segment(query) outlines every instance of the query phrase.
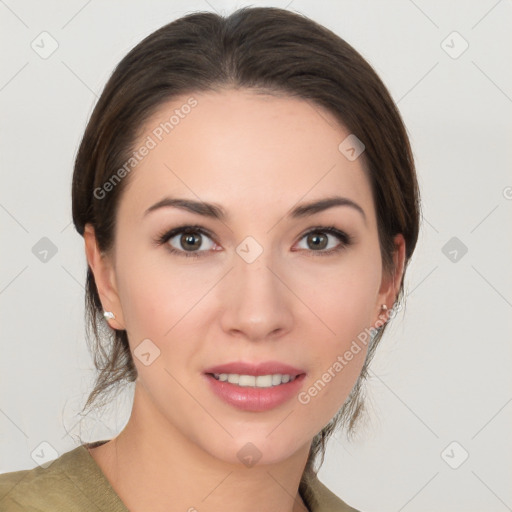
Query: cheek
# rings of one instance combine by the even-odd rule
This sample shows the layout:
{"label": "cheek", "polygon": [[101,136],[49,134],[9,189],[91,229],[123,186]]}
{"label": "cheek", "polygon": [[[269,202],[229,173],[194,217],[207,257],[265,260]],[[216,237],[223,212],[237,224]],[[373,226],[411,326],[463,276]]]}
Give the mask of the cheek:
{"label": "cheek", "polygon": [[194,308],[214,283],[213,277],[206,272],[193,271],[191,267],[176,262],[171,255],[167,255],[164,248],[156,249],[152,248],[145,251],[125,251],[124,255],[118,260],[118,289],[122,304],[124,317],[128,332],[132,334],[134,338],[143,337],[162,339],[185,315]]}
{"label": "cheek", "polygon": [[[380,286],[380,262],[374,253],[369,249],[366,253],[361,252],[348,256],[338,264],[320,268],[312,275],[310,271],[302,283],[303,291],[309,288],[310,306],[318,318],[310,323],[310,338],[316,342],[310,346],[311,354],[312,370],[303,394],[299,397],[299,402],[309,407],[313,407],[326,424],[344,403],[360,374],[367,352],[376,297]],[[317,283],[314,290],[312,283]]]}
{"label": "cheek", "polygon": [[[198,348],[198,344],[194,336],[198,324],[193,322],[199,309],[198,305],[215,281],[202,274],[188,270],[162,258],[155,262],[154,258],[133,253],[119,262],[119,274],[118,287],[123,309],[123,313],[130,345],[142,384],[147,388],[147,394],[160,398],[164,404],[172,394],[178,402],[182,400],[187,401],[187,397],[177,382],[188,385],[188,381],[194,377],[189,371],[188,363]],[[146,361],[140,354],[150,354]]]}
{"label": "cheek", "polygon": [[318,328],[322,330],[322,336],[328,340],[338,349],[355,337],[372,323],[376,300],[380,284],[380,262],[375,254],[369,250],[348,252],[337,261],[324,264],[320,263],[299,269],[294,269],[294,275],[290,277],[294,282],[301,295],[318,320]]}
{"label": "cheek", "polygon": [[352,341],[351,335],[345,336],[345,332],[340,333],[335,343],[326,343],[322,348],[322,353],[317,356],[319,360],[310,373],[297,397],[298,406],[302,412],[302,416],[309,427],[309,434],[313,436],[330,422],[346,401],[360,374],[367,352],[367,344]]}
{"label": "cheek", "polygon": [[336,336],[324,336],[319,342],[311,353],[312,366],[302,392],[298,396],[298,402],[309,410],[308,415],[317,419],[315,425],[321,422],[322,427],[326,425],[338,411],[346,401],[359,376],[367,354],[369,337],[369,333],[365,331],[365,315],[356,310],[353,316],[351,307],[346,309],[335,318],[334,311],[330,322],[336,332]]}

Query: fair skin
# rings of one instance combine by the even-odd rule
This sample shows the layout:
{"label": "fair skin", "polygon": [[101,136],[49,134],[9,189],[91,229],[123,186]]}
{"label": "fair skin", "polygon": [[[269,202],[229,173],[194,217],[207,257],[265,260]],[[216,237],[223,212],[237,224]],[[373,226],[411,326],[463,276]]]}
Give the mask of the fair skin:
{"label": "fair skin", "polygon": [[[221,400],[205,385],[203,370],[224,362],[278,360],[306,371],[301,391],[309,389],[363,331],[382,319],[381,304],[393,306],[403,270],[405,247],[402,235],[396,235],[395,275],[383,273],[373,198],[361,158],[350,162],[337,148],[349,133],[326,111],[303,100],[230,90],[217,93],[193,94],[199,104],[135,167],[119,204],[113,253],[104,256],[98,251],[92,226],[88,225],[84,234],[87,259],[93,271],[104,310],[116,313],[109,326],[127,331],[132,351],[147,338],[160,350],[160,356],[147,366],[134,356],[138,374],[132,411],[128,424],[115,439],[89,452],[131,512],[181,510],[217,511],[227,508],[243,512],[270,511],[305,511],[298,489],[312,439],[326,425],[345,401],[359,374],[366,354],[365,347],[306,405],[295,398],[265,412],[243,411]],[[223,221],[172,207],[160,208],[144,216],[144,211],[167,195],[218,204],[227,212]],[[184,224],[200,224],[210,235],[197,233],[199,258],[169,253],[168,246],[186,253],[178,235],[159,246],[152,243],[161,233]],[[334,195],[343,196],[358,204],[365,214],[350,206],[335,206],[306,217],[288,218],[287,213],[295,206]],[[353,237],[352,243],[331,254],[319,254],[345,244],[334,235],[314,230],[328,244],[319,250],[307,235],[314,227],[331,225]],[[188,96],[162,106],[147,125],[140,142],[187,100]],[[235,250],[248,235],[254,238],[264,251],[250,265]],[[251,468],[241,463],[236,453],[250,441],[261,453],[261,459]]]}

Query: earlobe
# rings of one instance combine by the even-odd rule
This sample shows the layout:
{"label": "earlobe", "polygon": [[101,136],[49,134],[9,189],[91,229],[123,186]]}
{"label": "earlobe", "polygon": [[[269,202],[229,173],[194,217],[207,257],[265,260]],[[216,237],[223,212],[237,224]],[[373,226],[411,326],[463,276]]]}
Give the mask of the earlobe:
{"label": "earlobe", "polygon": [[405,262],[405,241],[402,234],[397,234],[394,239],[395,250],[393,256],[394,263],[392,275],[384,275],[381,283],[381,287],[379,291],[377,306],[377,319],[374,323],[375,328],[382,327],[389,319],[390,311],[393,307],[398,296],[400,284],[402,280]]}
{"label": "earlobe", "polygon": [[95,234],[94,227],[90,224],[86,224],[84,231],[85,252],[88,264],[92,271],[104,311],[111,312],[114,314],[114,318],[104,318],[113,329],[125,329],[123,317],[120,302],[115,283],[115,279],[114,270],[110,258],[106,255],[102,254],[98,247]]}

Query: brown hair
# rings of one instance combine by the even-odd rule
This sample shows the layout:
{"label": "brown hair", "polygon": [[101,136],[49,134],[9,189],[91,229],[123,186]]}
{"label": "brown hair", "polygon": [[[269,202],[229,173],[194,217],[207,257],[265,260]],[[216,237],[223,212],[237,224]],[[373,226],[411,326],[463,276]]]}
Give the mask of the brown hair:
{"label": "brown hair", "polygon": [[[130,157],[141,129],[162,104],[182,95],[222,89],[241,88],[277,95],[287,95],[311,101],[331,112],[342,125],[364,143],[365,149],[361,157],[370,182],[375,204],[382,261],[384,271],[393,272],[394,235],[401,233],[406,241],[405,270],[416,245],[419,229],[420,199],[412,152],[404,124],[388,91],[373,69],[356,50],[333,32],[300,14],[277,8],[244,7],[225,18],[210,12],[192,13],[163,26],[135,46],[120,62],[109,79],[95,107],[87,126],[76,157],[72,186],[72,211],[75,228],[83,236],[86,222],[93,225],[100,250],[105,253],[113,248],[117,206],[128,178],[122,180],[110,190],[106,200],[97,198],[94,191],[103,186]],[[137,376],[125,331],[107,328],[102,315],[102,306],[90,266],[87,271],[86,308],[88,340],[92,331],[95,343],[91,349],[98,372],[96,382],[84,408],[105,397],[123,381],[133,382]],[[343,424],[351,432],[363,408],[362,383],[367,376],[368,366],[386,326],[384,324],[373,338],[361,374],[341,410],[313,440],[304,474],[316,474],[324,458],[326,442],[338,425]],[[397,299],[403,299],[403,275]],[[322,460],[316,469],[315,464],[319,452]]]}

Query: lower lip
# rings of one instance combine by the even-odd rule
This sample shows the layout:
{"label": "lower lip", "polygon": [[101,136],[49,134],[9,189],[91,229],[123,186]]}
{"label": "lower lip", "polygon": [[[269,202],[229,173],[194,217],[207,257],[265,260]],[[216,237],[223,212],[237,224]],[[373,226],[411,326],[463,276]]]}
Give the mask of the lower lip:
{"label": "lower lip", "polygon": [[274,408],[286,402],[296,395],[301,387],[305,374],[296,377],[293,381],[275,386],[265,388],[247,387],[243,387],[224,381],[220,381],[216,379],[211,375],[205,374],[211,388],[215,394],[231,405],[241,410],[256,412],[263,412]]}

